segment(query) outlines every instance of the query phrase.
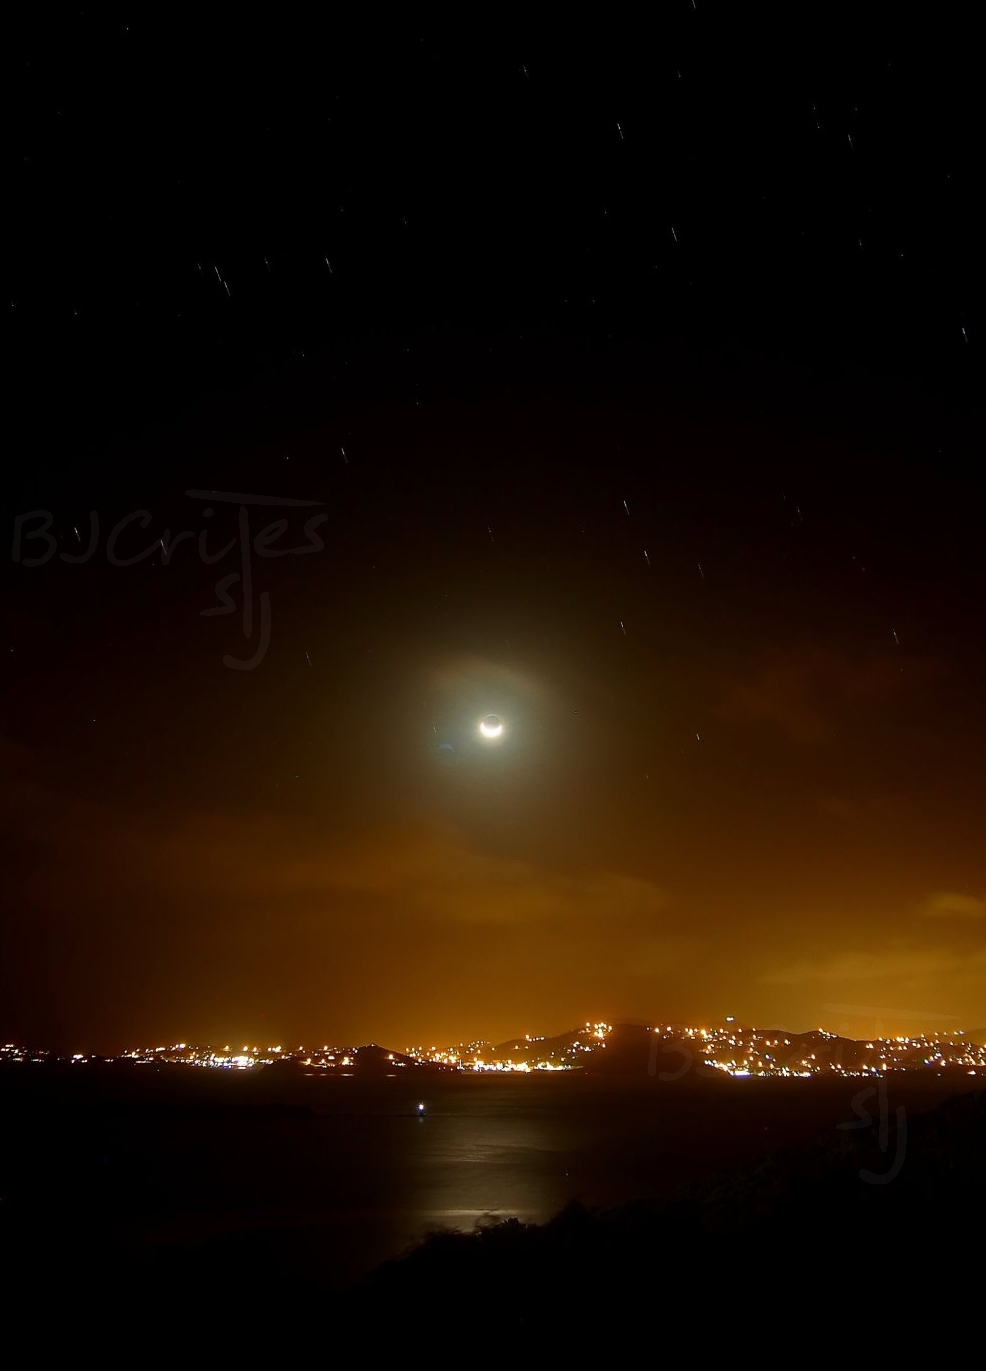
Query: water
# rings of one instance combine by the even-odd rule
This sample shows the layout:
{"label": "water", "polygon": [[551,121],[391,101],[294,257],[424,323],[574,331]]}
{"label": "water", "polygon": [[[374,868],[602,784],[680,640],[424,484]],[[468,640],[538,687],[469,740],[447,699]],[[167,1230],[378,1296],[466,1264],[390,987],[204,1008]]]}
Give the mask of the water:
{"label": "water", "polygon": [[[851,1102],[859,1081],[683,1081],[668,1088],[647,1081],[614,1083],[561,1076],[408,1080],[259,1081],[187,1069],[176,1076],[103,1084],[96,1092],[79,1071],[68,1083],[15,1102],[3,1149],[3,1195],[28,1215],[42,1212],[86,1236],[97,1226],[128,1259],[161,1258],[178,1270],[212,1251],[218,1261],[248,1270],[275,1268],[288,1278],[334,1288],[350,1282],[440,1227],[468,1228],[492,1218],[545,1221],[573,1200],[600,1206],[668,1193],[713,1170],[788,1145],[833,1140],[837,1123],[854,1117]],[[936,1092],[913,1081],[895,1102],[925,1108]]]}

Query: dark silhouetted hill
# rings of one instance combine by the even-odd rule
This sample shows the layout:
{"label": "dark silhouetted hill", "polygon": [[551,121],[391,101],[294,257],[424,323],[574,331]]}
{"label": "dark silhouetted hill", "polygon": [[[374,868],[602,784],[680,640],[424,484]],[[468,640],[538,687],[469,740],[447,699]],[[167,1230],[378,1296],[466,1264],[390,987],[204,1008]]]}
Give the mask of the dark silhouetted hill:
{"label": "dark silhouetted hill", "polygon": [[[605,1040],[605,1047],[595,1052],[586,1064],[585,1071],[587,1075],[600,1076],[643,1076],[656,1067],[657,1055],[653,1043],[653,1036],[649,1027],[633,1024],[615,1024]],[[662,1060],[660,1069],[665,1069],[666,1063]]]}

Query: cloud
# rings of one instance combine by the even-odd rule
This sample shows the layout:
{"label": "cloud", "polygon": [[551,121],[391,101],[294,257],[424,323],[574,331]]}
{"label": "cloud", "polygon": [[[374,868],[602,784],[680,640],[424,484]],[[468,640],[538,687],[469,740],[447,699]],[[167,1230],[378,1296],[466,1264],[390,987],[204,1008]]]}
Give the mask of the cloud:
{"label": "cloud", "polygon": [[899,794],[883,794],[863,795],[857,792],[850,795],[841,795],[829,792],[823,792],[816,795],[818,814],[858,828],[862,827],[888,834],[899,833],[904,825],[913,822],[916,814],[915,802]]}
{"label": "cloud", "polygon": [[768,723],[798,743],[815,744],[831,739],[838,731],[842,721],[859,709],[877,702],[883,704],[940,675],[942,668],[938,662],[908,660],[905,672],[899,654],[871,653],[855,658],[837,649],[818,644],[804,643],[787,648],[769,648],[746,676],[728,687],[718,710],[721,718]]}
{"label": "cloud", "polygon": [[834,1003],[827,1003],[820,1006],[826,1013],[848,1015],[852,1017],[882,1020],[915,1020],[941,1022],[958,1020],[960,1016],[953,1014],[932,1013],[913,1009],[902,1009],[865,1005]]}
{"label": "cloud", "polygon": [[43,841],[46,860],[32,867],[31,892],[54,906],[65,898],[65,889],[114,891],[114,899],[188,908],[198,905],[303,910],[305,921],[372,908],[386,918],[414,921],[417,925],[551,927],[562,937],[569,930],[654,937],[655,917],[666,907],[665,893],[653,882],[622,873],[587,867],[575,872],[485,849],[456,827],[435,823],[384,824],[326,834],[324,826],[265,813],[235,814],[202,811],[179,814],[143,813],[53,792],[25,765],[16,805],[4,805],[9,822],[26,840]]}
{"label": "cloud", "polygon": [[895,979],[920,978],[958,971],[968,960],[945,948],[925,949],[913,948],[873,952],[869,951],[847,952],[816,960],[801,960],[779,968],[763,976],[762,982],[776,984],[796,984],[808,982],[881,981]]}
{"label": "cloud", "polygon": [[423,671],[423,680],[427,689],[440,696],[465,701],[474,708],[482,708],[489,700],[504,694],[514,697],[541,700],[550,697],[544,682],[502,661],[464,653],[447,657],[437,662],[431,661]]}
{"label": "cloud", "polygon": [[921,905],[919,912],[928,917],[986,918],[986,900],[958,892],[947,891],[933,894]]}
{"label": "cloud", "polygon": [[647,917],[665,906],[663,892],[651,882],[603,870],[564,875],[546,866],[480,849],[456,829],[436,824],[392,825],[352,834],[329,842],[312,831],[269,817],[235,819],[218,815],[195,815],[175,826],[167,836],[149,835],[142,842],[138,872],[192,869],[198,886],[258,897],[308,896],[369,897],[399,902],[404,910],[442,921],[499,924],[572,919],[608,921]]}
{"label": "cloud", "polygon": [[551,868],[478,848],[457,830],[437,825],[408,825],[374,829],[333,845],[313,843],[310,834],[268,830],[259,863],[249,855],[259,834],[227,830],[220,841],[215,820],[198,837],[198,871],[223,883],[232,880],[255,894],[323,896],[338,904],[349,898],[369,898],[425,921],[462,925],[572,925],[605,927],[649,922],[666,904],[662,890],[650,882],[607,871],[586,871],[578,875],[561,874]]}

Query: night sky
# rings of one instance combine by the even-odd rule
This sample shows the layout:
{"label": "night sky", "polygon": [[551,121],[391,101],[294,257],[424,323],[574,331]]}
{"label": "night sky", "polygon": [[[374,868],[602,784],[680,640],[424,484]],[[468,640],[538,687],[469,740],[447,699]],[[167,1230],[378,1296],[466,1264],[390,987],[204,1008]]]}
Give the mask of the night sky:
{"label": "night sky", "polygon": [[[172,1042],[431,1044],[562,1031],[588,1020],[745,1022],[850,1034],[980,1027],[986,1020],[984,529],[979,96],[969,9],[914,22],[830,6],[756,10],[679,0],[653,21],[432,23],[382,17],[360,29],[307,16],[217,21],[135,12],[42,14],[10,32],[13,113],[8,200],[11,348],[3,594],[3,941],[0,1036],[73,1052]],[[504,723],[495,740],[477,730],[490,712]]]}

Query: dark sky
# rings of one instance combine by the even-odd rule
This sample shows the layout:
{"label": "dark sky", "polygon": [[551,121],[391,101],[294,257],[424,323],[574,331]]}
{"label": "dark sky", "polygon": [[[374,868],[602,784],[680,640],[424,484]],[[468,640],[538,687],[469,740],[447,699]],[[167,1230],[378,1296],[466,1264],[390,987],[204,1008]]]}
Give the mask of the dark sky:
{"label": "dark sky", "polygon": [[[977,86],[969,10],[913,27],[827,6],[776,13],[685,1],[647,22],[435,24],[382,18],[362,29],[303,16],[213,24],[158,15],[46,15],[12,32],[13,158],[10,172],[11,428],[5,502],[3,756],[4,925],[0,1035],[72,1051],[171,1041],[423,1043],[561,1030],[587,1020],[740,1020],[868,1034],[978,1026],[986,1020],[986,932],[982,350]],[[496,741],[477,733],[490,711],[505,725]]]}

